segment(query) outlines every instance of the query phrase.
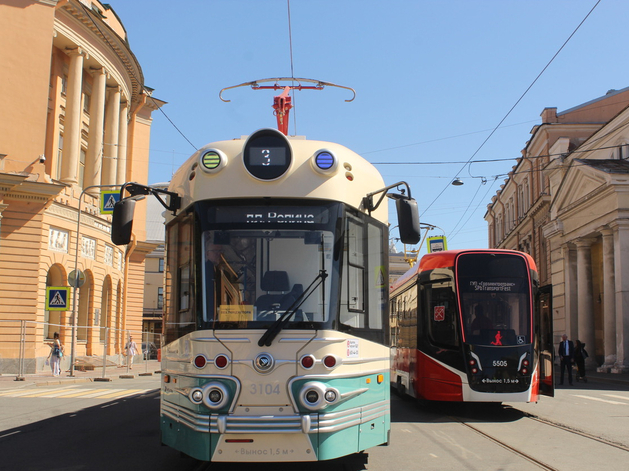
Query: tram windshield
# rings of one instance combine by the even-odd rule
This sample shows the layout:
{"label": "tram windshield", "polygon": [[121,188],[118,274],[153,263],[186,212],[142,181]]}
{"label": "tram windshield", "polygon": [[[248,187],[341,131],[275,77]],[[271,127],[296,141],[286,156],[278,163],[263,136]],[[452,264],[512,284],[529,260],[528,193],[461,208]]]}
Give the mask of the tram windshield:
{"label": "tram windshield", "polygon": [[457,261],[457,282],[465,342],[480,345],[507,346],[531,344],[531,325],[532,317],[529,273],[524,259],[518,255],[491,253],[472,253],[461,255]]}
{"label": "tram windshield", "polygon": [[202,232],[201,242],[204,259],[201,267],[203,292],[202,324],[235,328],[258,328],[274,322],[288,311],[293,311],[288,319],[289,323],[295,324],[328,322],[330,315],[330,303],[333,274],[336,213],[336,207],[307,206],[299,208],[286,206],[264,207],[225,206],[211,208],[207,229]]}

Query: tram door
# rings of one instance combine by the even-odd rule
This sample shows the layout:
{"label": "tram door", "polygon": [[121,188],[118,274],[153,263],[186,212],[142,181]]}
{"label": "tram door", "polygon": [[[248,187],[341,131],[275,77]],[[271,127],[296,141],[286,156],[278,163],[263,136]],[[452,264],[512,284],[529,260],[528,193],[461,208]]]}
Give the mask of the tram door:
{"label": "tram door", "polygon": [[548,285],[540,287],[536,301],[537,305],[536,308],[539,326],[539,348],[540,356],[539,360],[540,370],[540,394],[554,397],[554,391],[553,369],[554,361],[553,331],[552,306],[552,285]]}

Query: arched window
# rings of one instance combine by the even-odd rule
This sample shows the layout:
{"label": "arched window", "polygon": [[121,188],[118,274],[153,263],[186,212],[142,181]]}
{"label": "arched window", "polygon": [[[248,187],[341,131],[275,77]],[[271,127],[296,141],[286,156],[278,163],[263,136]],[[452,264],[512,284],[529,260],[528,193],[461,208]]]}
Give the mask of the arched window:
{"label": "arched window", "polygon": [[112,284],[110,276],[107,276],[104,281],[102,290],[100,308],[101,312],[99,326],[100,324],[100,342],[105,343],[107,339],[107,327],[110,327],[111,299]]}
{"label": "arched window", "polygon": [[86,280],[82,287],[79,288],[78,296],[79,298],[78,305],[77,340],[83,342],[88,342],[88,329],[92,324],[89,313],[91,312],[91,298],[93,283],[93,277],[91,271],[85,271]]}

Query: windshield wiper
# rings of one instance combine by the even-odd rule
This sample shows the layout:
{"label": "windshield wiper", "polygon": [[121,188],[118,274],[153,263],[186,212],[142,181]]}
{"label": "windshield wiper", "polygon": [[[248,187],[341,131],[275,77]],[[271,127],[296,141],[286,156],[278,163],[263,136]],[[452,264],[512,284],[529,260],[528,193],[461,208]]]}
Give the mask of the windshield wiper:
{"label": "windshield wiper", "polygon": [[259,347],[270,346],[277,335],[290,320],[291,318],[299,308],[317,288],[321,285],[328,275],[326,270],[320,270],[318,274],[308,287],[293,303],[267,330],[263,335],[258,342]]}

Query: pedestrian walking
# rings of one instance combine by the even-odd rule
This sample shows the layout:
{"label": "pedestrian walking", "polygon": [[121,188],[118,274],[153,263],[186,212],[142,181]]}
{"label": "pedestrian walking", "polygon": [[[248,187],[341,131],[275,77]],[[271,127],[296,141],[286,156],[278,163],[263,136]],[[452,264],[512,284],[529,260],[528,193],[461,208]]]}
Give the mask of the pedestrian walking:
{"label": "pedestrian walking", "polygon": [[573,385],[572,374],[572,364],[574,357],[574,345],[572,341],[568,339],[567,334],[562,334],[562,340],[559,345],[559,352],[561,372],[560,375],[560,385],[563,385],[564,379],[564,373],[566,369],[568,373],[568,380],[570,385]]}
{"label": "pedestrian walking", "polygon": [[53,342],[49,344],[51,350],[47,360],[49,362],[52,372],[53,376],[60,376],[61,370],[60,366],[60,362],[64,352],[64,347],[61,343],[59,339],[59,333],[55,332],[53,335]]}
{"label": "pedestrian walking", "polygon": [[137,345],[133,340],[133,336],[129,336],[129,340],[125,346],[125,354],[127,358],[127,366],[131,369],[133,368],[132,367],[134,355],[138,354],[139,352]]}
{"label": "pedestrian walking", "polygon": [[587,383],[585,368],[585,359],[589,356],[585,348],[585,344],[577,339],[575,343],[574,354],[574,360],[577,367],[577,371],[576,378],[577,382],[581,380]]}

